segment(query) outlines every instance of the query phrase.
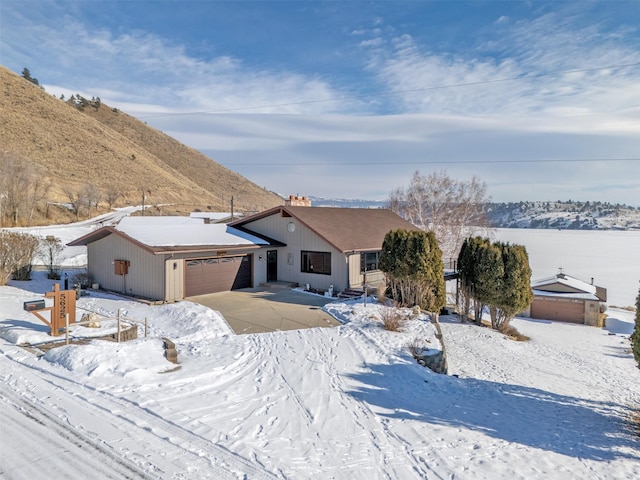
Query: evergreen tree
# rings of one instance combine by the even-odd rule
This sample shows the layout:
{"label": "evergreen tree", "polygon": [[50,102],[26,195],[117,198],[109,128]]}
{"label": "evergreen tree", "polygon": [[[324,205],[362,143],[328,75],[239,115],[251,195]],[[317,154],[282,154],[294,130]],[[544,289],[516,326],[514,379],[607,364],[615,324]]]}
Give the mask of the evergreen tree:
{"label": "evergreen tree", "polygon": [[477,260],[479,257],[479,249],[488,244],[488,240],[478,236],[465,239],[458,256],[458,270],[460,277],[460,283],[463,305],[463,318],[466,319],[471,306],[472,299],[474,303],[474,317],[479,323],[483,307],[482,303],[477,299],[475,293],[478,280],[476,268]]}
{"label": "evergreen tree", "polygon": [[526,248],[520,245],[498,244],[501,251],[504,275],[502,279],[502,288],[496,302],[496,315],[492,315],[492,324],[493,328],[500,329],[508,325],[511,320],[519,313],[523,311],[530,305],[533,298],[533,293],[530,285],[531,273]]}
{"label": "evergreen tree", "polygon": [[443,258],[434,233],[417,230],[410,231],[399,229],[388,232],[383,243],[379,266],[385,274],[387,282],[387,295],[402,305],[409,306],[417,305],[429,312],[438,312],[446,303],[444,276]]}
{"label": "evergreen tree", "polygon": [[39,82],[37,78],[31,77],[31,75],[29,69],[25,67],[22,72],[22,77],[28,81],[34,84],[39,86]]}
{"label": "evergreen tree", "polygon": [[458,263],[461,280],[461,289],[466,302],[463,308],[465,313],[468,312],[470,299],[474,300],[474,313],[476,321],[481,322],[482,311],[485,305],[489,308],[493,328],[500,329],[508,324],[513,317],[528,307],[532,300],[533,294],[530,285],[531,271],[526,250],[523,246],[498,243],[492,244],[487,238],[475,237],[465,241],[458,257]]}
{"label": "evergreen tree", "polygon": [[[504,266],[502,259],[502,253],[500,247],[495,244],[491,244],[488,239],[483,239],[484,241],[479,246],[476,257],[476,262],[474,266],[476,282],[475,293],[475,298],[479,305],[488,305],[491,314],[492,322],[497,312],[496,307],[502,294],[503,288]],[[482,310],[476,312],[476,321],[481,322]]]}
{"label": "evergreen tree", "polygon": [[640,368],[640,289],[638,295],[636,299],[636,311],[635,326],[634,331],[631,337],[632,345],[632,349],[639,368]]}

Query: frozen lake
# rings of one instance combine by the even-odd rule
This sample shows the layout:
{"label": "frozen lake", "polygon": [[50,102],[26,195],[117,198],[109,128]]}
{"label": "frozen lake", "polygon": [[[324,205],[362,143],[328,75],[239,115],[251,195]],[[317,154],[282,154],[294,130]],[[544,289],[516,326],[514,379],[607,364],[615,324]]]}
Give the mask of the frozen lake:
{"label": "frozen lake", "polygon": [[560,267],[568,274],[588,282],[593,278],[595,284],[607,288],[609,306],[634,306],[640,283],[640,231],[596,231],[533,229],[493,229],[491,237],[496,240],[524,245],[528,251],[533,280],[554,275],[559,272]]}

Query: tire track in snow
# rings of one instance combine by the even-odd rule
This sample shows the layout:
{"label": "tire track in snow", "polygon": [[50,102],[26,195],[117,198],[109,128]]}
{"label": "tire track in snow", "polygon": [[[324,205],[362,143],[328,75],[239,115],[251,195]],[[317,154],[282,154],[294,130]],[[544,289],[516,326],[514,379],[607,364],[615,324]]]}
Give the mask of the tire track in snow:
{"label": "tire track in snow", "polygon": [[[168,420],[156,412],[137,403],[71,380],[49,371],[23,364],[20,360],[5,356],[15,364],[10,373],[3,381],[11,377],[16,385],[18,381],[26,385],[21,391],[34,391],[40,385],[45,384],[43,391],[50,391],[52,385],[58,393],[74,398],[71,404],[75,407],[81,401],[83,405],[82,411],[95,417],[96,422],[108,420],[121,433],[135,439],[134,443],[145,447],[144,453],[129,450],[124,455],[131,456],[143,455],[147,470],[173,473],[171,478],[226,479],[250,478],[255,479],[273,479],[277,477],[257,465],[219,445],[205,439]],[[195,476],[183,476],[182,470],[187,468],[192,472],[197,472]],[[64,411],[70,425],[74,413],[71,411]],[[178,465],[169,460],[159,459],[181,459]],[[100,442],[99,438],[86,432],[95,441]],[[70,427],[77,430],[82,427]],[[156,467],[153,462],[160,463]]]}
{"label": "tire track in snow", "polygon": [[[16,465],[16,459],[5,458],[0,467],[0,477],[9,479],[14,478],[34,478],[45,472],[47,477],[60,478],[82,475],[86,478],[119,479],[147,479],[154,478],[125,458],[121,457],[106,445],[96,441],[53,414],[37,402],[29,400],[13,391],[11,383],[4,379],[0,384],[0,404],[4,404],[2,421],[4,431],[11,431],[13,435],[11,439],[3,435],[3,442],[19,443],[23,456]],[[29,449],[35,440],[39,442],[43,436],[50,439],[50,449],[42,452],[35,452]]]}
{"label": "tire track in snow", "polygon": [[[401,460],[399,465],[404,466],[405,460],[410,460],[412,470],[423,478],[430,476],[441,477],[434,473],[423,458],[415,452],[413,446],[391,430],[387,422],[379,420],[379,416],[366,402],[358,400],[345,390],[345,386],[335,367],[335,359],[329,358],[324,350],[319,349],[321,360],[329,371],[328,375],[331,380],[331,389],[340,393],[341,401],[345,408],[353,412],[356,423],[364,431],[369,430],[369,436],[371,440],[371,445],[376,448],[379,453],[378,460],[380,466],[387,466],[394,467],[400,456],[394,452],[402,451],[405,455]],[[345,338],[349,338],[358,352],[363,364],[367,365],[367,359],[373,353],[382,361],[388,361],[380,352],[384,351],[377,340],[373,339],[357,326],[348,329],[349,335]],[[369,429],[373,418],[384,434],[378,434],[375,429]],[[384,476],[391,480],[395,478],[395,473],[383,471]]]}

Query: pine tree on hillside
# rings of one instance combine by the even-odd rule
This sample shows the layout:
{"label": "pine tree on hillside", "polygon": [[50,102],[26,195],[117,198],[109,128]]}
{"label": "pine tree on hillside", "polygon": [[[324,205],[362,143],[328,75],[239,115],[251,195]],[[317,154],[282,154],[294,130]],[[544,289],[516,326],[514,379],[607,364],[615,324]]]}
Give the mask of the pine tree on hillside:
{"label": "pine tree on hillside", "polygon": [[22,77],[28,81],[38,86],[40,86],[38,79],[31,76],[29,69],[25,67],[22,72]]}

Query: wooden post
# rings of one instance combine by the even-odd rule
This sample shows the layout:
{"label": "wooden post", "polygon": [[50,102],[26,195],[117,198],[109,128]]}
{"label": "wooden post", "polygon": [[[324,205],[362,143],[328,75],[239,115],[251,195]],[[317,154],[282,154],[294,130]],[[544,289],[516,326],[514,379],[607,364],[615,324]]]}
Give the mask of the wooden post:
{"label": "wooden post", "polygon": [[65,344],[68,345],[69,345],[69,313],[65,314]]}
{"label": "wooden post", "polygon": [[53,291],[45,293],[45,298],[53,298],[54,306],[43,310],[50,310],[50,323],[36,312],[31,312],[51,327],[51,336],[57,336],[60,334],[59,330],[64,327],[65,316],[69,314],[69,322],[74,324],[76,316],[76,290],[66,290],[60,291],[58,283],[53,285]]}
{"label": "wooden post", "polygon": [[121,309],[118,309],[117,318],[117,337],[116,341],[119,342],[120,342],[121,324]]}

